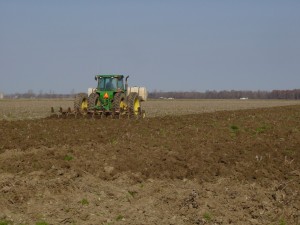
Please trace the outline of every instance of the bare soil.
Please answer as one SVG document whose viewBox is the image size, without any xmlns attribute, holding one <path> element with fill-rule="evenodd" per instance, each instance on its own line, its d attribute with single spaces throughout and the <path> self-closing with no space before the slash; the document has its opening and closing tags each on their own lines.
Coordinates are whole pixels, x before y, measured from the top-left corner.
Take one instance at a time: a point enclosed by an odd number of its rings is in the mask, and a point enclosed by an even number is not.
<svg viewBox="0 0 300 225">
<path fill-rule="evenodd" d="M 45 118 L 32 120 L 0 121 L 0 224 L 78 224 L 172 224 L 176 225 L 203 224 L 241 224 L 300 225 L 300 105 L 291 106 L 205 113 L 186 115 L 172 115 L 147 118 L 143 120 L 85 119 L 63 119 Z"/>
</svg>

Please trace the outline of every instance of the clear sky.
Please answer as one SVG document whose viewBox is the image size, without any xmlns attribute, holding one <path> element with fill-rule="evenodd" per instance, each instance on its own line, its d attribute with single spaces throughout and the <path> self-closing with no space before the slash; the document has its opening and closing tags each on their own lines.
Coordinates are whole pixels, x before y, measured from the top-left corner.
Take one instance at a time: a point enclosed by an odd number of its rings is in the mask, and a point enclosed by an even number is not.
<svg viewBox="0 0 300 225">
<path fill-rule="evenodd" d="M 300 88 L 300 0 L 150 0 L 6 0 L 0 0 L 0 93 L 26 92 L 31 89 L 37 93 L 41 90 L 45 92 L 68 93 L 73 89 L 77 92 L 86 91 L 88 87 L 95 87 L 94 74 L 121 74 L 130 75 L 130 85 L 146 86 L 150 90 L 179 91 L 232 90 L 263 90 Z"/>
</svg>

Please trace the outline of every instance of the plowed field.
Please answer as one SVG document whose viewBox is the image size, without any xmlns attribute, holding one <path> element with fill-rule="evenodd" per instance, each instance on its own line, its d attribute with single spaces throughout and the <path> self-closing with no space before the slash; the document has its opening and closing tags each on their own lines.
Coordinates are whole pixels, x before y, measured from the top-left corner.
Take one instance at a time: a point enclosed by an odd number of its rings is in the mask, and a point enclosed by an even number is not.
<svg viewBox="0 0 300 225">
<path fill-rule="evenodd" d="M 214 112 L 185 115 L 152 116 L 142 120 L 117 119 L 64 119 L 44 118 L 32 120 L 0 120 L 0 224 L 89 224 L 93 225 L 142 224 L 172 224 L 176 225 L 205 224 L 241 224 L 300 225 L 300 105 L 267 108 Z"/>
</svg>

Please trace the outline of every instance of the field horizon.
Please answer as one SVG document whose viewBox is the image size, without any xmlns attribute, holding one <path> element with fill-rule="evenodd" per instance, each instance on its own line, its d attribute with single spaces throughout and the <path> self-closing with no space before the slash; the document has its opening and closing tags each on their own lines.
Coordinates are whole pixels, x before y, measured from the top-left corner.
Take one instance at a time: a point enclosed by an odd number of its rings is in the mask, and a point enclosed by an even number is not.
<svg viewBox="0 0 300 225">
<path fill-rule="evenodd" d="M 199 113 L 221 111 L 234 110 L 272 107 L 294 105 L 300 105 L 300 100 L 256 100 L 248 99 L 246 100 L 234 99 L 174 99 L 170 100 L 166 99 L 165 100 L 157 99 L 150 99 L 147 101 L 142 103 L 142 107 L 146 112 L 147 117 L 151 117 L 171 115 L 182 115 Z M 11 120 L 44 118 L 51 115 L 51 108 L 52 106 L 57 113 L 60 107 L 66 109 L 69 107 L 73 110 L 74 102 L 73 104 L 74 99 L 70 98 L 71 99 L 4 99 L 0 100 L 0 119 Z"/>
</svg>

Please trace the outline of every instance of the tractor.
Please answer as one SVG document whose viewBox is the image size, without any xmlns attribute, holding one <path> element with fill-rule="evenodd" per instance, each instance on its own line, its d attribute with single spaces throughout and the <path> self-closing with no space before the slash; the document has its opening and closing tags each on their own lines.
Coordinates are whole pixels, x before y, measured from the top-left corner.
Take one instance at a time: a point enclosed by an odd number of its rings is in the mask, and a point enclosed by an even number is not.
<svg viewBox="0 0 300 225">
<path fill-rule="evenodd" d="M 97 82 L 97 87 L 91 90 L 93 92 L 88 94 L 84 93 L 80 93 L 75 96 L 74 105 L 74 111 L 81 114 L 91 114 L 95 116 L 100 115 L 101 117 L 106 116 L 118 117 L 127 116 L 131 118 L 134 117 L 145 117 L 145 111 L 141 109 L 141 102 L 147 100 L 147 93 L 146 88 L 142 87 L 128 87 L 128 81 L 129 76 L 124 77 L 124 75 L 96 75 L 95 78 Z"/>
</svg>

